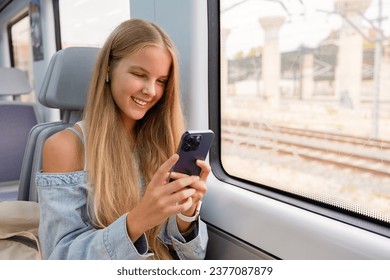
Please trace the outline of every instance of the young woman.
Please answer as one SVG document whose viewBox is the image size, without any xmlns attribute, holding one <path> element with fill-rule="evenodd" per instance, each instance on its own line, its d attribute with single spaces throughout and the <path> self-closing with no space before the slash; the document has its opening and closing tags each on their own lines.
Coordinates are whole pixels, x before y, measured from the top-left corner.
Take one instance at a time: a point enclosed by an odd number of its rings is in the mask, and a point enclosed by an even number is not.
<svg viewBox="0 0 390 280">
<path fill-rule="evenodd" d="M 207 189 L 206 182 L 211 167 L 204 161 L 196 162 L 202 171 L 200 176 L 187 176 L 183 174 L 170 174 L 175 180 L 168 182 L 169 171 L 178 159 L 176 150 L 185 125 L 180 105 L 177 56 L 173 44 L 164 31 L 155 24 L 143 20 L 133 19 L 124 22 L 117 27 L 108 38 L 101 51 L 91 81 L 88 100 L 84 113 L 84 119 L 73 127 L 55 134 L 45 141 L 43 155 L 43 168 L 36 178 L 41 212 L 39 235 L 44 258 L 61 259 L 179 259 L 204 259 L 208 239 L 206 226 L 198 216 L 198 206 Z"/>
</svg>

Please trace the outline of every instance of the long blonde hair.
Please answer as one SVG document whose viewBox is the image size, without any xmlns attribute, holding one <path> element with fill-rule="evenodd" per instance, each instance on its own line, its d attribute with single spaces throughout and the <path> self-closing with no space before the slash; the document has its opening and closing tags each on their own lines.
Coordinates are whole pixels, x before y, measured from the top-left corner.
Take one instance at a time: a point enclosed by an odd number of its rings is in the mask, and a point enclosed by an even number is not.
<svg viewBox="0 0 390 280">
<path fill-rule="evenodd" d="M 184 120 L 180 104 L 177 54 L 173 44 L 165 32 L 159 27 L 153 23 L 137 19 L 131 19 L 122 23 L 110 34 L 99 55 L 91 81 L 87 103 L 84 113 L 86 131 L 87 167 L 91 189 L 89 193 L 92 204 L 92 215 L 95 226 L 99 228 L 106 227 L 122 215 L 128 212 L 137 205 L 142 196 L 142 188 L 147 186 L 157 169 L 174 153 L 179 141 L 180 136 L 184 129 Z M 123 127 L 120 117 L 120 111 L 112 97 L 110 86 L 105 80 L 108 68 L 112 69 L 120 59 L 137 52 L 150 45 L 156 45 L 164 47 L 169 51 L 172 57 L 172 63 L 169 75 L 162 98 L 158 102 L 143 118 L 136 123 L 134 134 L 130 135 Z M 170 258 L 167 248 L 159 242 L 157 237 L 161 227 L 161 225 L 149 230 L 146 234 L 150 247 L 156 259 L 163 259 Z"/>
</svg>

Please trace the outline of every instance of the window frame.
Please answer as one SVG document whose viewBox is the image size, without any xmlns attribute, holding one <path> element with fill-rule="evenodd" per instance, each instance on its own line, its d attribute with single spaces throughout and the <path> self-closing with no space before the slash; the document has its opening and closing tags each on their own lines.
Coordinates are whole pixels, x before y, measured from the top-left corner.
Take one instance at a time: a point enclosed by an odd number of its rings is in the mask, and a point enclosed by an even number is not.
<svg viewBox="0 0 390 280">
<path fill-rule="evenodd" d="M 221 157 L 221 91 L 221 79 L 220 38 L 220 0 L 207 0 L 208 20 L 208 79 L 209 101 L 209 127 L 215 132 L 215 139 L 210 152 L 210 163 L 213 172 L 217 179 L 224 182 L 252 192 L 317 214 L 381 235 L 386 237 L 390 237 L 390 228 L 388 223 L 344 209 L 312 199 L 304 197 L 265 185 L 230 175 L 226 171 L 223 167 Z"/>
<path fill-rule="evenodd" d="M 60 20 L 59 1 L 60 0 L 52 0 L 53 11 L 54 19 L 55 38 L 56 47 L 56 51 L 58 51 L 62 49 L 61 31 Z"/>
<path fill-rule="evenodd" d="M 11 67 L 15 67 L 15 62 L 14 49 L 12 31 L 12 27 L 19 22 L 30 15 L 28 11 L 26 11 L 20 15 L 16 18 L 8 23 L 7 26 L 7 30 L 8 42 L 10 61 L 10 65 Z"/>
</svg>

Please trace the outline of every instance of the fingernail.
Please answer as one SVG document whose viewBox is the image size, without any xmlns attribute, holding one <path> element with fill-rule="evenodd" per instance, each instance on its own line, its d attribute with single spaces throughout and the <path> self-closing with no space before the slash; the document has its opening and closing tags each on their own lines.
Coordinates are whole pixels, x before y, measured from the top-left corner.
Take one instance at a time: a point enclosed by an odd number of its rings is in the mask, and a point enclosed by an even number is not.
<svg viewBox="0 0 390 280">
<path fill-rule="evenodd" d="M 179 158 L 179 155 L 177 154 L 173 154 L 171 158 L 172 160 L 175 159 Z"/>
</svg>

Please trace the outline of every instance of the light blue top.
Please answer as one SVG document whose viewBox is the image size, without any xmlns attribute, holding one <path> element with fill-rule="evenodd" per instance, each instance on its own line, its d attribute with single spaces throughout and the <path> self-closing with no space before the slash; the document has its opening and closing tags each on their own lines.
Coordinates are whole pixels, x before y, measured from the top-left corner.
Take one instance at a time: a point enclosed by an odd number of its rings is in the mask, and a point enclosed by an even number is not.
<svg viewBox="0 0 390 280">
<path fill-rule="evenodd" d="M 40 210 L 39 236 L 42 254 L 44 259 L 110 259 L 115 260 L 134 259 L 145 259 L 151 256 L 147 240 L 144 234 L 133 244 L 127 233 L 126 220 L 127 212 L 104 229 L 95 229 L 87 213 L 87 171 L 79 171 L 67 173 L 37 173 L 36 180 Z M 208 240 L 207 226 L 199 217 L 192 235 L 184 238 L 177 229 L 176 216 L 171 216 L 159 232 L 159 238 L 165 245 L 172 245 L 180 259 L 204 259 Z"/>
</svg>

